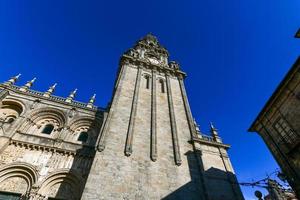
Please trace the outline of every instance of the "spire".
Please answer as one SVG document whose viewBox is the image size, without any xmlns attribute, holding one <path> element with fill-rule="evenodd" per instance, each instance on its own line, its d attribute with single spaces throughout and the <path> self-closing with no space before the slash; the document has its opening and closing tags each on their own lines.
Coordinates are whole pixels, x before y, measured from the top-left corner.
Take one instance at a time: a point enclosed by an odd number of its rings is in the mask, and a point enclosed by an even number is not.
<svg viewBox="0 0 300 200">
<path fill-rule="evenodd" d="M 148 33 L 147 35 L 142 38 L 136 43 L 141 44 L 142 44 L 143 48 L 146 48 L 143 50 L 149 51 L 150 49 L 151 53 L 153 53 L 155 52 L 154 49 L 157 49 L 160 53 L 157 54 L 162 55 L 168 57 L 168 55 L 169 55 L 167 51 L 159 42 L 156 36 L 155 37 L 152 33 Z M 138 45 L 133 48 L 136 48 L 141 45 Z"/>
<path fill-rule="evenodd" d="M 214 126 L 212 122 L 210 122 L 210 128 L 211 134 L 214 140 L 214 141 L 218 142 L 222 142 L 221 139 L 218 134 L 218 131 Z"/>
<path fill-rule="evenodd" d="M 47 97 L 51 97 L 50 96 L 54 91 L 57 84 L 56 82 L 54 85 L 50 86 L 48 90 L 43 94 L 43 96 Z"/>
<path fill-rule="evenodd" d="M 25 85 L 20 88 L 20 90 L 25 92 L 26 91 L 31 88 L 36 79 L 35 77 L 30 81 L 28 81 Z"/>
<path fill-rule="evenodd" d="M 5 84 L 10 86 L 15 84 L 21 75 L 22 74 L 19 74 L 15 76 L 10 78 L 6 83 L 5 81 Z"/>
<path fill-rule="evenodd" d="M 94 94 L 90 99 L 87 105 L 88 108 L 92 108 L 95 101 L 96 94 Z"/>
<path fill-rule="evenodd" d="M 70 103 L 70 101 L 71 103 L 74 98 L 76 94 L 77 90 L 76 88 L 75 90 L 71 92 L 69 96 L 67 97 L 66 102 Z"/>
<path fill-rule="evenodd" d="M 218 136 L 218 133 L 216 128 L 214 127 L 212 122 L 210 122 L 210 127 L 212 136 Z"/>
</svg>

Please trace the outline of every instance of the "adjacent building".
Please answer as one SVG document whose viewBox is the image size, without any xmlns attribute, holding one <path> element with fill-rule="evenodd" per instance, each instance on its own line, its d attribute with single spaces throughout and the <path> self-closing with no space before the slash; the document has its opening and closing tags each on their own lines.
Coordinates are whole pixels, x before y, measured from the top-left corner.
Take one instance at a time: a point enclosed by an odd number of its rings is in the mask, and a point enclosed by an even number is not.
<svg viewBox="0 0 300 200">
<path fill-rule="evenodd" d="M 244 200 L 227 153 L 229 145 L 223 144 L 216 128 L 211 124 L 211 135 L 206 135 L 202 133 L 195 122 L 189 105 L 184 83 L 186 75 L 180 68 L 179 64 L 173 61 L 169 62 L 169 55 L 166 49 L 162 47 L 154 36 L 150 34 L 140 40 L 121 57 L 112 97 L 108 107 L 101 108 L 94 105 L 95 94 L 87 104 L 75 100 L 76 89 L 66 98 L 53 95 L 56 85 L 51 86 L 46 92 L 31 90 L 35 79 L 20 87 L 15 84 L 19 76 L 14 77 L 0 86 L 0 199 L 59 199 L 72 200 L 81 199 L 85 200 L 134 199 L 140 200 L 156 199 L 175 200 L 180 199 L 199 200 Z"/>
<path fill-rule="evenodd" d="M 258 132 L 265 142 L 287 178 L 288 182 L 296 193 L 299 198 L 300 196 L 300 57 L 299 57 L 288 73 L 275 91 L 251 126 L 249 131 L 254 132 Z"/>
<path fill-rule="evenodd" d="M 296 38 L 300 38 L 300 29 L 299 29 L 296 34 L 295 36 Z"/>
</svg>

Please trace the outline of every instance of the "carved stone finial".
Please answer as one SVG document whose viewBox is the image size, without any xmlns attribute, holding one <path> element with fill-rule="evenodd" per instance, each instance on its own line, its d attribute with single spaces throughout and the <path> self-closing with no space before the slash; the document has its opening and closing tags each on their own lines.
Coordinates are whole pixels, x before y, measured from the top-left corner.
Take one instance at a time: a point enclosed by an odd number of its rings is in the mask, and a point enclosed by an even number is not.
<svg viewBox="0 0 300 200">
<path fill-rule="evenodd" d="M 54 91 L 57 84 L 56 82 L 54 85 L 50 86 L 48 90 L 43 94 L 43 96 L 47 97 L 51 97 L 50 96 Z"/>
<path fill-rule="evenodd" d="M 5 81 L 5 84 L 10 86 L 15 84 L 21 75 L 22 74 L 19 74 L 15 76 L 10 78 L 6 83 Z"/>
<path fill-rule="evenodd" d="M 175 70 L 179 70 L 179 64 L 177 62 L 173 61 L 172 60 L 169 64 L 169 67 Z"/>
<path fill-rule="evenodd" d="M 26 86 L 31 87 L 35 81 L 36 79 L 36 77 L 33 78 L 33 79 L 25 84 Z"/>
<path fill-rule="evenodd" d="M 218 142 L 222 142 L 221 139 L 218 134 L 218 131 L 214 126 L 212 122 L 210 122 L 210 129 L 212 136 L 214 140 L 214 141 Z"/>
<path fill-rule="evenodd" d="M 155 46 L 158 42 L 157 38 L 151 33 L 149 33 L 142 39 L 148 42 L 148 44 L 155 44 Z"/>
<path fill-rule="evenodd" d="M 27 82 L 24 86 L 19 89 L 24 92 L 31 88 L 36 79 L 35 76 L 32 80 Z"/>
<path fill-rule="evenodd" d="M 92 108 L 95 101 L 96 95 L 95 93 L 90 99 L 87 105 L 88 108 Z"/>
<path fill-rule="evenodd" d="M 211 132 L 213 136 L 218 136 L 218 134 L 217 130 L 214 126 L 212 122 L 210 122 L 210 126 Z"/>
<path fill-rule="evenodd" d="M 70 101 L 71 103 L 74 98 L 77 92 L 77 89 L 75 89 L 75 90 L 71 92 L 69 96 L 67 97 L 66 102 L 70 103 Z"/>
<path fill-rule="evenodd" d="M 14 77 L 17 79 L 21 76 L 20 72 L 17 76 Z"/>
</svg>

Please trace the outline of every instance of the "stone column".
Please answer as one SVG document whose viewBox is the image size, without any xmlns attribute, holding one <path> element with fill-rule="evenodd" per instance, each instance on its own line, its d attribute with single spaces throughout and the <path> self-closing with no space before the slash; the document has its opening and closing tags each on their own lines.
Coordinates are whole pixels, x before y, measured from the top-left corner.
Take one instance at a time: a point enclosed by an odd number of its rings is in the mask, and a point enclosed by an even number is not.
<svg viewBox="0 0 300 200">
<path fill-rule="evenodd" d="M 132 148 L 133 134 L 135 123 L 135 121 L 137 109 L 138 100 L 139 92 L 140 85 L 141 75 L 142 70 L 138 66 L 137 76 L 135 84 L 135 88 L 134 91 L 132 104 L 131 111 L 128 128 L 126 142 L 125 150 L 125 154 L 126 156 L 130 156 L 132 153 Z"/>
<path fill-rule="evenodd" d="M 179 166 L 181 163 L 180 148 L 178 143 L 178 139 L 176 122 L 174 110 L 174 108 L 172 94 L 170 81 L 169 74 L 166 74 L 166 80 L 167 92 L 169 108 L 170 120 L 171 129 L 172 135 L 173 145 L 175 160 L 175 164 Z"/>
<path fill-rule="evenodd" d="M 156 70 L 152 70 L 152 86 L 151 107 L 151 157 L 152 161 L 156 161 L 157 159 L 157 113 L 156 96 Z"/>
</svg>

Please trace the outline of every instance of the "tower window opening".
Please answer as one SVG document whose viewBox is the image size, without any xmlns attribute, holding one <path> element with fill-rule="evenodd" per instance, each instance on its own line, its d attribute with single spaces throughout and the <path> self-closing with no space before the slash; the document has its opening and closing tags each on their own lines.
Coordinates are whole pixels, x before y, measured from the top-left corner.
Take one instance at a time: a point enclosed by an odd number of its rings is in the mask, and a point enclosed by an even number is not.
<svg viewBox="0 0 300 200">
<path fill-rule="evenodd" d="M 149 76 L 145 76 L 146 82 L 146 89 L 149 89 L 150 87 L 150 77 Z"/>
<path fill-rule="evenodd" d="M 47 124 L 47 126 L 46 124 L 41 133 L 49 135 L 51 134 L 54 128 L 55 127 L 51 124 Z"/>
<path fill-rule="evenodd" d="M 78 139 L 77 140 L 85 143 L 86 142 L 87 142 L 88 137 L 88 133 L 86 132 L 81 132 L 79 135 Z"/>
<path fill-rule="evenodd" d="M 164 82 L 161 78 L 159 82 L 160 83 L 161 91 L 161 93 L 165 93 L 165 91 Z"/>
</svg>

